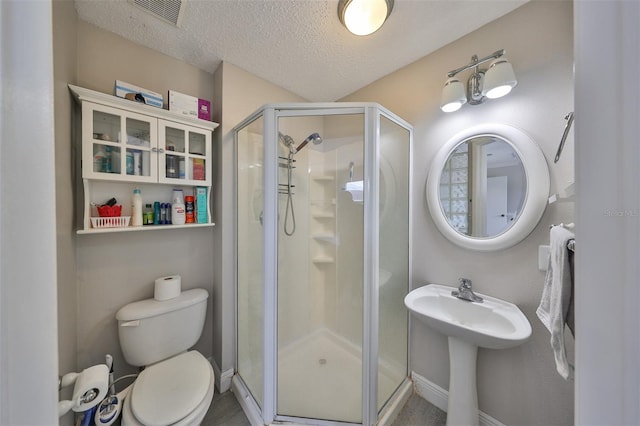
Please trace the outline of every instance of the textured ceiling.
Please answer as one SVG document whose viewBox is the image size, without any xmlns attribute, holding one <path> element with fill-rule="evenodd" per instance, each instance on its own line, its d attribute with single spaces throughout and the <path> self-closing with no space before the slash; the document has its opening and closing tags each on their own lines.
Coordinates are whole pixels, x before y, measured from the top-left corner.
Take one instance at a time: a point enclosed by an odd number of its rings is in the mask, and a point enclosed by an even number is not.
<svg viewBox="0 0 640 426">
<path fill-rule="evenodd" d="M 334 101 L 426 55 L 524 4 L 528 0 L 396 0 L 392 13 L 382 29 L 369 36 L 354 36 L 341 25 L 337 16 L 337 0 L 186 0 L 181 27 L 177 28 L 122 0 L 74 0 L 80 19 L 120 35 L 132 41 L 186 62 L 211 73 L 216 70 L 221 61 L 227 61 L 311 101 Z"/>
</svg>

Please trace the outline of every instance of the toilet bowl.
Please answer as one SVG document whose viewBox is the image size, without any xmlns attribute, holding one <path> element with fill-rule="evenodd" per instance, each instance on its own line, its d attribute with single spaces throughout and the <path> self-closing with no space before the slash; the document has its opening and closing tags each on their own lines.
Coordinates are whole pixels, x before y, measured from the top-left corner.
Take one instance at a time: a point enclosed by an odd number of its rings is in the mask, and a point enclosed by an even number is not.
<svg viewBox="0 0 640 426">
<path fill-rule="evenodd" d="M 189 351 L 148 367 L 142 371 L 134 383 L 123 408 L 122 421 L 122 426 L 175 426 L 200 424 L 205 416 L 211 403 L 214 392 L 214 373 L 210 363 L 198 351 Z"/>
<path fill-rule="evenodd" d="M 177 297 L 169 300 L 161 301 L 150 299 L 132 303 L 121 308 L 116 315 L 118 321 L 119 337 L 125 360 L 131 365 L 145 367 L 135 380 L 124 402 L 122 421 L 122 426 L 163 426 L 196 425 L 200 424 L 208 411 L 214 392 L 214 374 L 212 366 L 204 356 L 195 350 L 188 351 L 199 339 L 204 323 L 208 293 L 202 289 L 184 291 Z"/>
</svg>

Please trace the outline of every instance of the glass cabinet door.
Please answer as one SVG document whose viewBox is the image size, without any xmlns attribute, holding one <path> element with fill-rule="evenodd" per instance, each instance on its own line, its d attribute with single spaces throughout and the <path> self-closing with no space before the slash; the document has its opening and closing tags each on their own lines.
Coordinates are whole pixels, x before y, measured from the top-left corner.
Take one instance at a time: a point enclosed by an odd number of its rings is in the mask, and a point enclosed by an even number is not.
<svg viewBox="0 0 640 426">
<path fill-rule="evenodd" d="M 150 155 L 156 150 L 155 146 L 157 127 L 157 120 L 151 117 L 124 111 L 101 105 L 85 102 L 83 106 L 83 117 L 90 117 L 83 121 L 83 168 L 83 177 L 92 179 L 127 180 L 149 182 L 157 180 L 157 160 Z"/>
<path fill-rule="evenodd" d="M 160 132 L 159 147 L 159 161 L 158 165 L 159 181 L 166 183 L 178 182 L 182 184 L 201 185 L 209 185 L 211 180 L 207 170 L 208 166 L 207 162 L 211 152 L 211 132 L 206 130 L 160 120 L 159 125 Z"/>
<path fill-rule="evenodd" d="M 153 122 L 153 129 L 149 120 L 142 120 L 132 117 L 127 116 L 125 120 L 126 137 L 126 155 L 124 159 L 125 174 L 129 177 L 133 176 L 152 177 L 157 176 L 157 157 L 155 143 L 156 124 Z"/>
</svg>

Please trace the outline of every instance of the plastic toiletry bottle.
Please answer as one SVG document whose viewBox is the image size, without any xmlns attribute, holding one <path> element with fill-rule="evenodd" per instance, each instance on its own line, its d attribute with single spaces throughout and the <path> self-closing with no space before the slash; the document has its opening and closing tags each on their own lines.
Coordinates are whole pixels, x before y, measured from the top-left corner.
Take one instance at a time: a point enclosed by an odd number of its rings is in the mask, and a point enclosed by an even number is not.
<svg viewBox="0 0 640 426">
<path fill-rule="evenodd" d="M 160 217 L 159 224 L 166 225 L 164 224 L 168 224 L 167 211 L 167 203 L 161 203 L 160 206 Z"/>
<path fill-rule="evenodd" d="M 139 188 L 135 188 L 133 192 L 132 203 L 132 209 L 131 226 L 143 226 L 143 218 L 142 201 L 141 192 Z"/>
<path fill-rule="evenodd" d="M 133 152 L 129 150 L 127 150 L 126 155 L 126 174 L 129 175 L 134 175 L 134 159 Z"/>
<path fill-rule="evenodd" d="M 105 149 L 105 155 L 103 158 L 103 166 L 102 168 L 104 172 L 108 173 L 112 173 L 112 150 L 110 146 L 106 146 Z"/>
<path fill-rule="evenodd" d="M 152 205 L 153 204 L 147 203 L 143 212 L 143 225 L 152 225 L 154 222 L 154 211 Z"/>
<path fill-rule="evenodd" d="M 153 219 L 152 223 L 156 225 L 161 224 L 161 203 L 155 200 L 154 205 Z"/>
<path fill-rule="evenodd" d="M 177 225 L 182 225 L 186 223 L 185 207 L 182 189 L 174 189 L 173 192 L 171 211 L 171 218 L 172 224 Z"/>
<path fill-rule="evenodd" d="M 134 172 L 133 174 L 137 176 L 141 175 L 141 152 L 139 151 L 134 151 L 133 154 L 133 166 Z"/>
<path fill-rule="evenodd" d="M 194 210 L 194 197 L 192 196 L 185 196 L 185 211 L 186 223 L 194 223 L 195 221 Z"/>
<path fill-rule="evenodd" d="M 178 163 L 178 177 L 181 179 L 185 179 L 185 161 L 184 157 L 180 157 Z"/>
<path fill-rule="evenodd" d="M 94 155 L 93 159 L 94 157 L 93 171 L 96 172 L 104 172 L 104 159 L 106 155 L 103 149 L 103 145 L 97 145 Z"/>
</svg>

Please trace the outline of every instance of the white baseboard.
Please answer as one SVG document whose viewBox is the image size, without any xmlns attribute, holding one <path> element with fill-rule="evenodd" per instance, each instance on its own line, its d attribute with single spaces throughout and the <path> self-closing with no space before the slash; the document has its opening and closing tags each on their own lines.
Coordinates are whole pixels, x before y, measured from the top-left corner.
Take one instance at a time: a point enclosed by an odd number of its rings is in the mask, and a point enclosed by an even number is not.
<svg viewBox="0 0 640 426">
<path fill-rule="evenodd" d="M 209 362 L 211 363 L 214 370 L 215 378 L 215 386 L 219 393 L 223 393 L 227 391 L 231 388 L 231 381 L 234 374 L 234 370 L 230 369 L 223 372 L 212 357 L 209 357 Z"/>
<path fill-rule="evenodd" d="M 411 377 L 414 383 L 415 392 L 424 399 L 447 413 L 448 403 L 448 391 L 442 388 L 434 383 L 414 372 L 411 372 Z"/>
<path fill-rule="evenodd" d="M 448 391 L 416 373 L 412 372 L 411 376 L 414 383 L 415 392 L 420 396 L 443 411 L 447 412 L 448 404 Z M 479 412 L 479 422 L 480 426 L 506 426 L 496 419 L 480 411 Z"/>
</svg>

